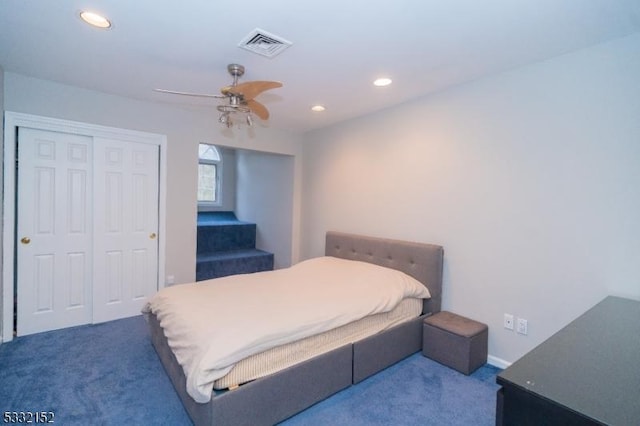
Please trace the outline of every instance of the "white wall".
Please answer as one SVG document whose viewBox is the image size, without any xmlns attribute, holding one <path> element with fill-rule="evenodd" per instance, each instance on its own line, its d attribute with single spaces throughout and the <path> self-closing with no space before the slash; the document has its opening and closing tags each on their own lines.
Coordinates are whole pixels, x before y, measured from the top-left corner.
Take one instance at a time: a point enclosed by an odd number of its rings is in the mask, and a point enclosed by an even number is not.
<svg viewBox="0 0 640 426">
<path fill-rule="evenodd" d="M 197 201 L 196 203 L 198 143 L 202 142 L 238 148 L 260 149 L 267 152 L 298 156 L 300 152 L 299 136 L 257 125 L 249 131 L 245 129 L 229 131 L 218 124 L 216 109 L 184 108 L 129 99 L 28 77 L 6 72 L 5 77 L 5 89 L 4 98 L 6 110 L 109 126 L 157 133 L 167 135 L 168 144 L 167 163 L 167 231 L 166 274 L 175 276 L 176 282 L 189 282 L 195 279 L 196 223 Z M 293 226 L 297 226 L 299 219 L 294 217 Z M 292 215 L 292 211 L 285 211 L 281 213 Z M 292 210 L 291 205 L 282 208 Z M 298 236 L 298 230 L 294 229 L 294 234 Z M 294 200 L 297 206 L 300 200 Z"/>
<path fill-rule="evenodd" d="M 304 147 L 303 184 L 302 259 L 322 254 L 325 230 L 335 230 L 442 244 L 445 250 L 444 308 L 486 322 L 490 328 L 489 352 L 495 362 L 514 361 L 610 293 L 640 299 L 640 82 L 640 34 L 462 85 L 439 94 L 307 135 Z M 529 336 L 523 336 L 502 328 L 504 312 L 529 320 Z"/>
<path fill-rule="evenodd" d="M 293 220 L 293 209 L 289 208 L 283 211 L 282 206 L 294 206 L 295 159 L 293 156 L 273 154 L 268 154 L 245 150 L 238 150 L 236 154 L 237 160 L 237 181 L 236 212 L 238 219 L 255 223 L 257 227 L 256 248 L 274 253 L 274 265 L 276 269 L 291 266 L 293 253 L 292 246 L 289 242 L 293 240 L 292 224 Z"/>
</svg>

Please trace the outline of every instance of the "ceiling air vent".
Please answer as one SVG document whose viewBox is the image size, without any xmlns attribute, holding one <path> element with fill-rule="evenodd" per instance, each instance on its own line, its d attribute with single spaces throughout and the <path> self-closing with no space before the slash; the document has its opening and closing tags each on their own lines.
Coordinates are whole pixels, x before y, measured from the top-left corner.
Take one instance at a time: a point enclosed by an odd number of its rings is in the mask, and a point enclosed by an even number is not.
<svg viewBox="0 0 640 426">
<path fill-rule="evenodd" d="M 286 40 L 280 37 L 258 28 L 249 33 L 239 44 L 239 47 L 270 58 L 275 57 L 287 48 L 292 45 L 292 42 Z"/>
</svg>

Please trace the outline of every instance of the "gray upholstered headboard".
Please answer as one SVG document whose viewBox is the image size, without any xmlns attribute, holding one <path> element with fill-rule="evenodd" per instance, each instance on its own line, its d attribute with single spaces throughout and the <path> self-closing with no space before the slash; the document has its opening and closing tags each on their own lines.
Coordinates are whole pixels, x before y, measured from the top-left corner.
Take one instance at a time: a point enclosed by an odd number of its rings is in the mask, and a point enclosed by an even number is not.
<svg viewBox="0 0 640 426">
<path fill-rule="evenodd" d="M 423 313 L 432 313 L 439 312 L 441 308 L 442 286 L 443 247 L 436 245 L 364 236 L 330 231 L 326 235 L 325 254 L 329 256 L 372 263 L 401 271 L 413 277 L 425 285 L 429 290 L 431 298 L 424 301 Z"/>
</svg>

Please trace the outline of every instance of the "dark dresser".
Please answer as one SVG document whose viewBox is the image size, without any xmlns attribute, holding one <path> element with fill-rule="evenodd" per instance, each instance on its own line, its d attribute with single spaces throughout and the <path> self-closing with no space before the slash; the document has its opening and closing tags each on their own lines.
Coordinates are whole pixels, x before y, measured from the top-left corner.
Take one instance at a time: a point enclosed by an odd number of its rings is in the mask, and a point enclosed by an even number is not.
<svg viewBox="0 0 640 426">
<path fill-rule="evenodd" d="M 497 403 L 496 424 L 505 426 L 584 425 L 640 425 L 640 302 L 618 297 L 608 297 L 500 373 L 496 380 L 502 387 L 498 392 Z"/>
</svg>

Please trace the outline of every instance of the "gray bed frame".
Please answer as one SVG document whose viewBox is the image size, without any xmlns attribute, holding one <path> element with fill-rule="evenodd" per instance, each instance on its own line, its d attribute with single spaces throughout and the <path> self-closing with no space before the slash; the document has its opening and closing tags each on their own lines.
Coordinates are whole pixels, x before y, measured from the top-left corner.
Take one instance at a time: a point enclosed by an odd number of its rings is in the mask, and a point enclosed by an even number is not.
<svg viewBox="0 0 640 426">
<path fill-rule="evenodd" d="M 182 369 L 171 350 L 156 317 L 150 313 L 149 318 L 152 343 L 185 408 L 195 425 L 237 426 L 244 425 L 273 425 L 305 409 L 337 392 L 363 380 L 389 366 L 420 350 L 422 345 L 422 320 L 426 316 L 441 310 L 443 250 L 441 246 L 349 234 L 329 231 L 326 236 L 325 255 L 368 262 L 402 271 L 414 277 L 428 288 L 432 297 L 425 301 L 421 317 L 354 343 L 339 348 L 271 375 L 246 384 L 232 391 L 215 391 L 207 404 L 196 403 L 186 392 L 186 380 Z"/>
</svg>

